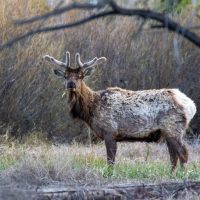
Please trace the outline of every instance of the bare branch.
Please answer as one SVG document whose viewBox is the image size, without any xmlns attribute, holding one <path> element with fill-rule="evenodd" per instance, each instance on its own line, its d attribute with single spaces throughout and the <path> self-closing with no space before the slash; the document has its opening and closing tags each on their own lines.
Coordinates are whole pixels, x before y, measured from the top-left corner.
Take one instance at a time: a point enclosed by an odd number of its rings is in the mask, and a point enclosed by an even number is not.
<svg viewBox="0 0 200 200">
<path fill-rule="evenodd" d="M 52 11 L 45 14 L 39 16 L 35 16 L 29 19 L 21 20 L 16 20 L 14 23 L 14 24 L 19 25 L 28 24 L 45 19 L 59 15 L 60 15 L 71 10 L 88 10 L 98 9 L 102 8 L 105 4 L 97 4 L 83 3 L 73 3 L 71 4 L 70 4 L 61 8 L 56 8 Z"/>
<path fill-rule="evenodd" d="M 129 9 L 123 8 L 119 6 L 112 0 L 108 0 L 95 5 L 86 3 L 82 4 L 78 3 L 74 3 L 62 8 L 58 8 L 44 15 L 38 16 L 25 20 L 20 20 L 15 23 L 20 24 L 29 24 L 33 22 L 51 17 L 56 16 L 64 12 L 76 9 L 85 10 L 99 9 L 109 5 L 110 9 L 105 11 L 105 10 L 99 12 L 78 20 L 74 22 L 59 25 L 55 26 L 51 26 L 28 31 L 28 32 L 23 35 L 17 37 L 0 46 L 0 50 L 12 46 L 16 42 L 33 35 L 52 31 L 56 31 L 61 29 L 65 29 L 75 27 L 87 23 L 96 19 L 114 15 L 119 16 L 137 16 L 143 19 L 150 19 L 155 21 L 160 22 L 160 25 L 152 28 L 165 28 L 182 36 L 190 41 L 197 46 L 200 47 L 200 38 L 196 33 L 192 32 L 187 28 L 174 21 L 167 16 L 161 13 L 150 10 L 140 9 Z"/>
<path fill-rule="evenodd" d="M 93 20 L 110 15 L 112 15 L 113 11 L 107 11 L 97 14 L 95 14 L 72 23 L 58 25 L 56 26 L 46 27 L 33 30 L 31 30 L 23 35 L 17 37 L 12 39 L 6 43 L 0 46 L 0 51 L 4 49 L 5 48 L 11 47 L 13 44 L 26 38 L 33 35 L 38 34 L 49 32 L 57 31 L 58 30 L 72 28 L 86 23 Z"/>
</svg>

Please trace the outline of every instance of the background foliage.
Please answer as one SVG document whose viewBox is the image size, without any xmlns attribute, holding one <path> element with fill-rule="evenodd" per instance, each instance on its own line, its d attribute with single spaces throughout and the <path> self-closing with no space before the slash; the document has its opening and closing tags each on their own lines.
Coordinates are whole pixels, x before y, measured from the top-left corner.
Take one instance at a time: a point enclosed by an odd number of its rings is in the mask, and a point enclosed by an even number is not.
<svg viewBox="0 0 200 200">
<path fill-rule="evenodd" d="M 68 112 L 66 96 L 63 96 L 64 89 L 62 80 L 56 78 L 52 72 L 53 67 L 44 62 L 42 58 L 46 53 L 62 60 L 65 50 L 71 51 L 72 63 L 74 62 L 73 56 L 76 52 L 80 52 L 83 60 L 87 60 L 97 56 L 104 56 L 108 58 L 108 62 L 104 65 L 98 66 L 94 74 L 85 82 L 95 90 L 102 89 L 111 86 L 117 86 L 128 89 L 135 90 L 139 90 L 155 88 L 179 88 L 194 100 L 199 108 L 200 104 L 200 82 L 199 84 L 200 71 L 199 62 L 200 64 L 199 49 L 187 41 L 180 37 L 164 30 L 152 30 L 148 28 L 149 22 L 145 26 L 143 31 L 138 31 L 141 21 L 136 18 L 110 17 L 105 19 L 96 21 L 73 29 L 37 35 L 27 39 L 0 53 L 0 133 L 7 137 L 14 136 L 21 137 L 36 131 L 41 131 L 45 137 L 58 141 L 71 141 L 74 139 L 81 141 L 88 138 L 88 128 L 81 122 L 70 118 Z M 72 21 L 88 14 L 74 11 L 56 18 L 44 21 L 40 24 L 26 25 L 22 27 L 16 27 L 12 25 L 12 19 L 24 18 L 43 13 L 51 9 L 50 5 L 44 0 L 10 0 L 6 1 L 0 0 L 0 45 L 9 39 L 32 28 L 48 24 L 57 24 L 65 22 Z M 197 8 L 187 6 L 187 1 L 176 1 L 176 10 L 181 5 L 181 12 L 172 14 L 174 18 L 185 26 L 198 24 L 199 19 L 195 14 Z M 191 125 L 190 132 L 198 133 L 200 118 L 199 114 L 197 114 Z M 155 9 L 157 5 L 156 1 L 151 5 Z M 166 1 L 161 1 L 160 6 Z M 164 6 L 163 11 L 168 10 Z M 134 5 L 141 7 L 141 4 Z"/>
</svg>

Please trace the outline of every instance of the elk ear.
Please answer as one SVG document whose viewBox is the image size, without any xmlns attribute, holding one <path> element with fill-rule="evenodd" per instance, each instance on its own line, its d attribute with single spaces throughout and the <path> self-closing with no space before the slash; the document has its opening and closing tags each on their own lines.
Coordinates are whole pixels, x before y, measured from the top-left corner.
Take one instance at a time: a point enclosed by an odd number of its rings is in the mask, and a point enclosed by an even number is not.
<svg viewBox="0 0 200 200">
<path fill-rule="evenodd" d="M 89 76 L 91 75 L 94 69 L 95 68 L 90 67 L 90 68 L 85 69 L 83 73 L 84 73 L 84 77 Z"/>
<path fill-rule="evenodd" d="M 59 76 L 60 77 L 64 77 L 65 76 L 65 72 L 63 72 L 63 71 L 59 69 L 55 69 L 54 71 L 55 75 Z"/>
</svg>

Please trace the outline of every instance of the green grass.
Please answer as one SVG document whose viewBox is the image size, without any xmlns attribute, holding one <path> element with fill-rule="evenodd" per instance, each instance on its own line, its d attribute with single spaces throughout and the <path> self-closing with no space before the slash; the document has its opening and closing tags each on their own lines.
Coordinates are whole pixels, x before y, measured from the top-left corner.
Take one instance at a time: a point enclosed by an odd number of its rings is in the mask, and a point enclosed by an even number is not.
<svg viewBox="0 0 200 200">
<path fill-rule="evenodd" d="M 17 160 L 12 157 L 2 157 L 4 156 L 0 157 L 0 172 L 3 170 L 5 170 L 14 165 L 17 161 Z"/>
<path fill-rule="evenodd" d="M 124 179 L 145 180 L 152 181 L 161 180 L 178 179 L 185 179 L 196 180 L 200 179 L 200 166 L 195 163 L 191 163 L 187 165 L 186 169 L 184 170 L 177 166 L 177 170 L 173 173 L 171 172 L 171 168 L 170 163 L 160 162 L 136 162 L 133 164 L 128 163 L 124 162 L 119 162 L 112 168 L 113 167 L 107 165 L 105 160 L 101 158 L 93 157 L 91 155 L 88 157 L 78 157 L 78 156 L 74 158 L 74 164 L 80 168 L 84 168 L 86 167 L 96 171 L 101 176 L 105 178 L 120 179 L 120 180 Z"/>
<path fill-rule="evenodd" d="M 24 154 L 24 150 L 26 150 L 22 147 L 19 147 L 15 148 L 15 144 L 13 143 L 9 144 L 8 143 L 8 146 L 4 146 L 5 150 L 4 148 L 3 152 L 0 152 L 0 173 L 2 170 L 6 170 L 18 163 L 23 156 Z"/>
<path fill-rule="evenodd" d="M 138 144 L 133 145 L 129 144 L 120 144 L 117 157 L 116 158 L 116 163 L 114 167 L 108 166 L 106 163 L 106 156 L 104 144 L 99 144 L 89 147 L 77 144 L 56 147 L 48 143 L 39 143 L 35 142 L 32 146 L 29 139 L 29 142 L 23 144 L 17 143 L 1 146 L 0 151 L 0 174 L 5 174 L 5 178 L 14 176 L 17 181 L 28 182 L 27 177 L 35 183 L 39 181 L 40 185 L 44 179 L 48 184 L 48 181 L 66 181 L 73 180 L 78 182 L 82 182 L 90 184 L 111 182 L 110 181 L 115 183 L 131 181 L 141 181 L 150 182 L 176 180 L 200 180 L 199 145 L 189 146 L 191 158 L 187 164 L 185 170 L 183 170 L 178 166 L 175 172 L 171 174 L 171 168 L 167 150 L 164 145 L 160 146 L 159 145 L 145 146 L 145 144 Z M 152 150 L 148 152 L 148 159 L 146 153 L 149 148 Z"/>
</svg>

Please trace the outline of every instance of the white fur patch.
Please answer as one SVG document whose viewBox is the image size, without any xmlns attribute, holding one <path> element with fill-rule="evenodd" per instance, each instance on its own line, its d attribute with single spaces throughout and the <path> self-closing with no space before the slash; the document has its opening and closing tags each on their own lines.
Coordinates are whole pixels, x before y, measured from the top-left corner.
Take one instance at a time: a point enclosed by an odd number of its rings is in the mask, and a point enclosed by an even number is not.
<svg viewBox="0 0 200 200">
<path fill-rule="evenodd" d="M 174 90 L 170 90 L 174 93 L 175 100 L 176 98 L 177 103 L 183 107 L 187 122 L 187 127 L 188 125 L 189 124 L 191 120 L 194 116 L 196 112 L 196 106 L 194 102 L 192 100 L 179 90 L 177 89 L 172 89 Z"/>
</svg>

